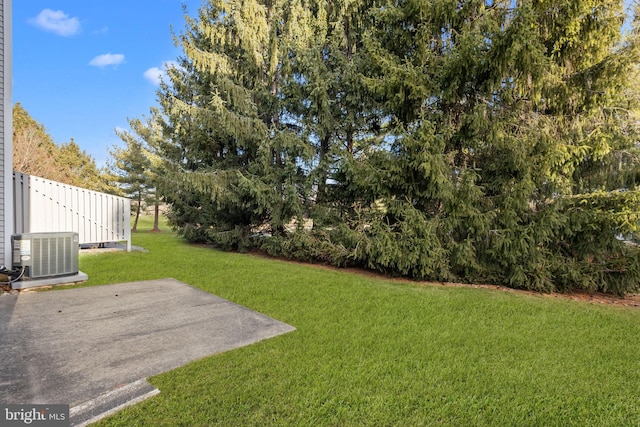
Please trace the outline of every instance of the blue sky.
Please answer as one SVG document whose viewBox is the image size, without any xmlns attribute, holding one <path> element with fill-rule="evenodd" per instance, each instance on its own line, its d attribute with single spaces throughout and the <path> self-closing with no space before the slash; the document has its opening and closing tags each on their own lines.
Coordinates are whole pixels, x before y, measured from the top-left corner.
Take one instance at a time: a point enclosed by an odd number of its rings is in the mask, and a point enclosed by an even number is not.
<svg viewBox="0 0 640 427">
<path fill-rule="evenodd" d="M 185 27 L 182 3 L 186 4 L 190 16 L 195 16 L 202 0 L 112 0 L 108 1 L 80 0 L 13 0 L 13 102 L 20 102 L 35 120 L 43 124 L 56 143 L 68 142 L 71 138 L 101 166 L 109 157 L 108 148 L 121 142 L 114 132 L 115 127 L 128 129 L 127 118 L 138 118 L 148 114 L 150 107 L 157 105 L 156 96 L 158 71 L 169 61 L 175 61 L 182 52 L 172 44 L 171 26 L 177 34 Z"/>
</svg>

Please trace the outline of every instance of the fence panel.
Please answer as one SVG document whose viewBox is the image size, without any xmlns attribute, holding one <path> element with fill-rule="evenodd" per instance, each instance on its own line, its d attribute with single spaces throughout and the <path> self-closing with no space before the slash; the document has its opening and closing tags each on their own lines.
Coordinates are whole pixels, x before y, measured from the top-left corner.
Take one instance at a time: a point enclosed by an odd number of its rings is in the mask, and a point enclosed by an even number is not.
<svg viewBox="0 0 640 427">
<path fill-rule="evenodd" d="M 14 172 L 14 230 L 15 234 L 31 232 L 78 232 L 80 244 L 95 244 L 126 241 L 127 250 L 131 250 L 130 199 L 85 189 L 30 175 Z"/>
</svg>

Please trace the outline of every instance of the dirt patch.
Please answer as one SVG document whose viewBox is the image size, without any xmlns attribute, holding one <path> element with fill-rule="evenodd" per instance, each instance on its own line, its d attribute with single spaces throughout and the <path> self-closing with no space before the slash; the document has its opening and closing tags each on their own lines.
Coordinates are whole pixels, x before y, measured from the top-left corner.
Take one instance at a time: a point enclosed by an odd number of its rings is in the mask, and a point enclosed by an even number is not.
<svg viewBox="0 0 640 427">
<path fill-rule="evenodd" d="M 492 285 L 459 284 L 457 283 L 440 283 L 418 282 L 416 283 L 430 285 L 451 286 L 492 289 L 497 291 L 510 292 L 538 296 L 548 298 L 555 298 L 594 303 L 595 304 L 604 304 L 640 308 L 640 294 L 632 294 L 622 297 L 601 293 L 589 293 L 585 291 L 576 291 L 568 293 L 560 293 L 556 292 L 546 293 L 523 290 L 514 289 L 502 286 Z"/>
</svg>

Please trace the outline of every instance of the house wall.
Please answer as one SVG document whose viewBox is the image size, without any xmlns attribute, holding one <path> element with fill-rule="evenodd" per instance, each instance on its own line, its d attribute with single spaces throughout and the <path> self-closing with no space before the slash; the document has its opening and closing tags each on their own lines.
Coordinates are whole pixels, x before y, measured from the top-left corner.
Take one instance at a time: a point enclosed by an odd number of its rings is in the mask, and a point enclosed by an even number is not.
<svg viewBox="0 0 640 427">
<path fill-rule="evenodd" d="M 7 266 L 11 266 L 11 236 L 13 232 L 13 209 L 11 208 L 13 200 L 12 169 L 13 158 L 12 153 L 12 105 L 11 84 L 12 78 L 11 71 L 12 67 L 11 52 L 12 27 L 11 22 L 11 0 L 0 0 L 0 49 L 0 97 L 1 101 L 0 106 L 0 262 Z"/>
<path fill-rule="evenodd" d="M 130 199 L 98 192 L 30 175 L 14 172 L 13 177 L 15 199 L 14 204 L 14 225 L 15 233 L 59 232 L 78 232 L 79 244 L 94 244 L 126 241 L 128 250 L 131 250 Z"/>
</svg>

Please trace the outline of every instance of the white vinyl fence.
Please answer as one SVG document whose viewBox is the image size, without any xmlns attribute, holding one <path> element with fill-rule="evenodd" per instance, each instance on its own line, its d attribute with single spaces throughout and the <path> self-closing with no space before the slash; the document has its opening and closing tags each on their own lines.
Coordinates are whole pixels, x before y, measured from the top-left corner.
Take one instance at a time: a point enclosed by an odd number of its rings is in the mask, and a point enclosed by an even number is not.
<svg viewBox="0 0 640 427">
<path fill-rule="evenodd" d="M 85 189 L 14 171 L 14 233 L 61 232 L 78 232 L 80 245 L 120 242 L 126 241 L 127 251 L 131 251 L 130 206 L 130 199 Z"/>
</svg>

